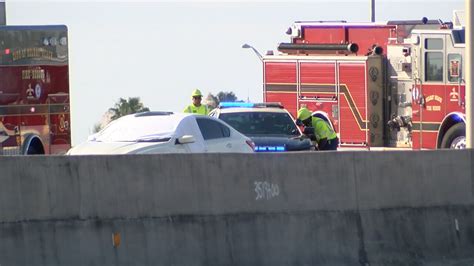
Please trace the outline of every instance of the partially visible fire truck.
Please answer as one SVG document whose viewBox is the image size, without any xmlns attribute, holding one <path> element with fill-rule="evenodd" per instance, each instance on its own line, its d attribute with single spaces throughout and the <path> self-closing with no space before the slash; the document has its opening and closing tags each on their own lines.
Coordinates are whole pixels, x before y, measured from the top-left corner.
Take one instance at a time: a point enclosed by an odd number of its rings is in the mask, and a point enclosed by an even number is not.
<svg viewBox="0 0 474 266">
<path fill-rule="evenodd" d="M 439 20 L 429 20 L 425 18 L 419 21 L 390 21 L 382 23 L 362 23 L 303 21 L 295 22 L 286 33 L 291 36 L 291 42 L 279 44 L 277 55 L 270 51 L 262 57 L 264 78 L 263 99 L 267 102 L 281 102 L 294 116 L 300 107 L 306 106 L 331 123 L 339 135 L 341 147 L 391 147 L 421 149 L 452 148 L 465 148 L 465 82 L 463 78 L 465 55 L 465 30 L 463 24 L 463 12 L 454 12 L 454 22 L 444 23 Z"/>
<path fill-rule="evenodd" d="M 5 155 L 52 154 L 63 154 L 71 147 L 68 60 L 68 39 L 66 26 L 59 25 L 57 26 L 0 26 L 0 154 Z"/>
</svg>

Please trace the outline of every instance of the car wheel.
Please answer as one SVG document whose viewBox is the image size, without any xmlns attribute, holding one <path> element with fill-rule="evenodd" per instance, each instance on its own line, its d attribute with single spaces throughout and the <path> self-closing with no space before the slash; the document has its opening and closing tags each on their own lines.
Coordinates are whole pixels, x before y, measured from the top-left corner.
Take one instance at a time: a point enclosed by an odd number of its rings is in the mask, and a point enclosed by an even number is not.
<svg viewBox="0 0 474 266">
<path fill-rule="evenodd" d="M 465 124 L 463 123 L 458 123 L 450 128 L 446 133 L 443 139 L 441 144 L 441 148 L 452 149 L 465 149 L 466 147 L 466 136 L 465 131 L 466 133 Z"/>
</svg>

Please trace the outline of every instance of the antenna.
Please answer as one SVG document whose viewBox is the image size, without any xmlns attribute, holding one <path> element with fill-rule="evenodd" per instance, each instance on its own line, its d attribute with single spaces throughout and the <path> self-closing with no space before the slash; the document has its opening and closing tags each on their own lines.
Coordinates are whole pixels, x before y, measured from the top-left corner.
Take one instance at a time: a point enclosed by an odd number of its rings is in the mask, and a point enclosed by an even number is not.
<svg viewBox="0 0 474 266">
<path fill-rule="evenodd" d="M 370 11 L 371 17 L 371 22 L 375 22 L 375 0 L 370 0 L 371 2 L 371 7 Z"/>
</svg>

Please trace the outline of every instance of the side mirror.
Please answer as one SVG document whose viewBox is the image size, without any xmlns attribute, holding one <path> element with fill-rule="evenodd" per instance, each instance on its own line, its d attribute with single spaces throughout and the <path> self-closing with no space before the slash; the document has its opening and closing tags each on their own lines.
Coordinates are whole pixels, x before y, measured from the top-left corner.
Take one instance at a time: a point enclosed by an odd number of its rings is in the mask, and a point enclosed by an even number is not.
<svg viewBox="0 0 474 266">
<path fill-rule="evenodd" d="M 87 141 L 95 141 L 98 135 L 98 133 L 94 133 L 96 134 L 93 134 L 89 136 L 88 135 Z"/>
<path fill-rule="evenodd" d="M 295 122 L 296 125 L 301 127 L 302 125 L 303 127 L 303 123 L 300 119 L 296 119 Z"/>
<path fill-rule="evenodd" d="M 195 140 L 194 136 L 190 135 L 185 135 L 181 137 L 176 139 L 176 143 L 174 144 L 183 144 L 194 143 L 195 141 Z"/>
</svg>

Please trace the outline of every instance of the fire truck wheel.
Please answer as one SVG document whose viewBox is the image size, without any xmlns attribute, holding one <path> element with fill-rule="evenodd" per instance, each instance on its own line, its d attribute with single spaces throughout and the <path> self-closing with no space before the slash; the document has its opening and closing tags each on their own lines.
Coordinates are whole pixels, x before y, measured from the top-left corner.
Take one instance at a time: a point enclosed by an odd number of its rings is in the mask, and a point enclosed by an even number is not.
<svg viewBox="0 0 474 266">
<path fill-rule="evenodd" d="M 28 148 L 27 153 L 27 155 L 34 155 L 41 154 L 36 147 L 30 145 Z"/>
<path fill-rule="evenodd" d="M 36 155 L 45 154 L 43 146 L 39 138 L 35 136 L 31 135 L 26 138 L 27 139 L 26 143 L 29 143 L 25 154 L 28 155 Z"/>
<path fill-rule="evenodd" d="M 465 124 L 463 123 L 458 123 L 453 126 L 448 130 L 443 138 L 441 145 L 441 148 L 454 149 L 466 149 Z"/>
</svg>

